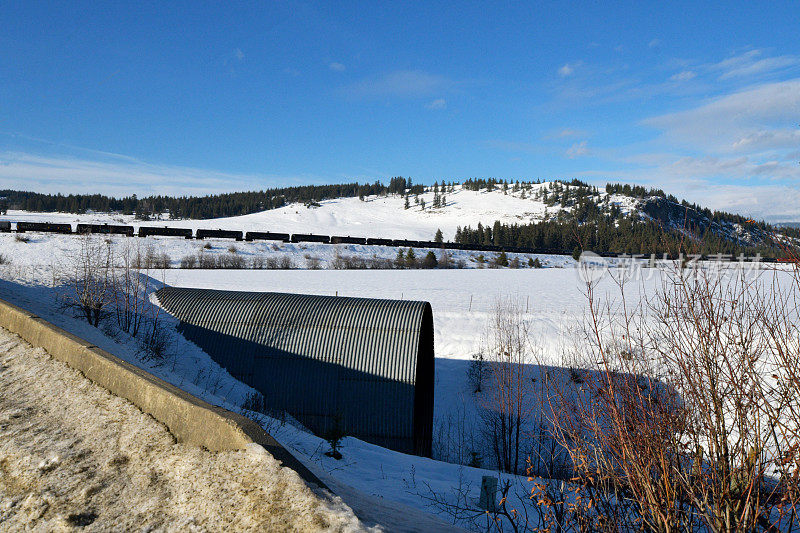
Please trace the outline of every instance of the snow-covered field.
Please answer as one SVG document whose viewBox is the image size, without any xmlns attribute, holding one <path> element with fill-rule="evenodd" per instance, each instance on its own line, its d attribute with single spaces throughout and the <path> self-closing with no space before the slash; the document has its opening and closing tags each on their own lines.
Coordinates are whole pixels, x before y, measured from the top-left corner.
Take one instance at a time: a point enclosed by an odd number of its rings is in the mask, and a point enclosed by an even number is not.
<svg viewBox="0 0 800 533">
<path fill-rule="evenodd" d="M 482 446 L 474 424 L 477 406 L 466 377 L 469 360 L 477 348 L 498 298 L 514 298 L 525 313 L 542 356 L 548 363 L 559 367 L 562 348 L 571 331 L 581 323 L 584 309 L 580 278 L 571 258 L 552 257 L 552 268 L 533 269 L 391 270 L 196 270 L 172 269 L 153 273 L 152 289 L 164 282 L 171 285 L 228 289 L 295 292 L 431 301 L 434 310 L 436 365 L 435 402 L 435 432 L 448 432 L 456 414 L 464 421 L 465 431 L 475 434 L 474 450 L 487 460 L 489 453 Z M 465 488 L 477 500 L 482 475 L 498 476 L 497 472 L 397 453 L 348 437 L 341 448 L 345 458 L 340 462 L 323 455 L 329 447 L 325 441 L 290 424 L 280 425 L 269 421 L 267 429 L 336 492 L 368 523 L 392 525 L 391 530 L 416 530 L 410 524 L 425 523 L 420 511 L 450 518 L 430 505 L 433 494 L 448 495 L 457 487 Z M 53 273 L 78 251 L 80 237 L 31 234 L 28 242 L 18 242 L 13 235 L 0 235 L 0 252 L 12 261 L 0 267 L 0 298 L 7 299 L 182 388 L 214 404 L 238 411 L 250 388 L 235 380 L 198 348 L 173 331 L 168 360 L 155 361 L 147 356 L 135 339 L 118 331 L 97 329 L 57 306 L 58 287 L 52 287 Z M 198 245 L 181 239 L 151 240 L 174 255 L 177 247 Z M 114 246 L 136 245 L 145 239 L 110 238 Z M 522 488 L 527 478 L 510 478 Z M 282 252 L 299 255 L 307 249 Z"/>
<path fill-rule="evenodd" d="M 166 272 L 166 283 L 171 286 L 253 291 L 282 292 L 429 301 L 433 309 L 436 358 L 468 360 L 475 352 L 499 298 L 513 298 L 525 311 L 525 317 L 532 326 L 532 333 L 549 363 L 558 363 L 562 342 L 572 327 L 582 324 L 585 307 L 584 287 L 576 268 L 544 268 L 519 270 L 504 269 L 426 270 L 391 271 L 387 270 L 346 271 L 338 270 L 241 270 L 220 272 L 212 270 L 170 270 Z"/>
<path fill-rule="evenodd" d="M 174 268 L 183 257 L 200 253 L 214 255 L 234 254 L 250 260 L 259 257 L 290 258 L 298 270 L 225 270 L 171 269 L 152 272 L 151 290 L 163 283 L 176 286 L 239 290 L 287 292 L 430 301 L 434 315 L 436 364 L 434 437 L 448 434 L 454 422 L 474 438 L 460 454 L 476 451 L 485 458 L 489 455 L 475 425 L 478 404 L 467 380 L 469 361 L 478 348 L 499 299 L 514 299 L 528 324 L 538 363 L 552 367 L 568 367 L 565 356 L 578 338 L 586 313 L 585 285 L 572 257 L 537 255 L 545 269 L 480 268 L 475 252 L 455 252 L 452 259 L 462 259 L 467 268 L 442 270 L 329 270 L 337 255 L 393 259 L 398 251 L 394 248 L 347 245 L 248 243 L 219 240 L 193 241 L 171 238 L 94 237 L 118 247 L 138 246 L 168 255 Z M 443 526 L 427 512 L 449 520 L 448 514 L 430 504 L 432 495 L 452 495 L 461 487 L 476 502 L 482 476 L 491 475 L 511 480 L 524 495 L 529 489 L 526 477 L 510 477 L 488 470 L 401 454 L 351 438 L 344 439 L 341 462 L 326 456 L 327 442 L 296 427 L 264 419 L 268 430 L 335 491 L 368 524 L 382 524 L 392 530 L 415 530 L 410 524 L 429 524 L 419 531 Z M 174 331 L 175 322 L 164 318 L 172 328 L 167 359 L 158 361 L 148 357 L 134 338 L 115 330 L 95 328 L 57 306 L 58 287 L 53 286 L 53 272 L 69 262 L 81 246 L 81 237 L 30 233 L 23 242 L 11 234 L 0 234 L 0 254 L 11 262 L 0 266 L 0 298 L 9 300 L 184 389 L 216 405 L 238 411 L 250 388 L 235 380 L 204 353 Z M 543 214 L 541 202 L 502 194 L 459 190 L 447 195 L 448 207 L 438 210 L 403 209 L 402 198 L 341 199 L 323 203 L 318 209 L 295 206 L 231 219 L 168 222 L 175 226 L 225 228 L 430 239 L 438 227 L 449 237 L 457 226 L 495 220 L 520 221 Z M 84 221 L 116 221 L 117 215 L 80 215 L 24 214 L 11 212 L 8 217 L 13 220 Z M 628 287 L 633 299 L 659 282 L 656 268 L 647 270 L 645 279 Z M 598 285 L 599 296 L 617 294 L 615 285 L 608 275 Z M 521 266 L 527 266 L 528 255 L 521 255 Z M 312 264 L 321 270 L 302 269 Z"/>
</svg>

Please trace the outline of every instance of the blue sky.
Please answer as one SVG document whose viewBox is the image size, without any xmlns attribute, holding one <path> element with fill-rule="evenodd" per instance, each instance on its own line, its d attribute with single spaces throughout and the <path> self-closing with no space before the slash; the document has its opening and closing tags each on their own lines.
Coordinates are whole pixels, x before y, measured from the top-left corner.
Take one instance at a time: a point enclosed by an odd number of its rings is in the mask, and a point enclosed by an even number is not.
<svg viewBox="0 0 800 533">
<path fill-rule="evenodd" d="M 420 182 L 485 177 L 512 179 L 582 178 L 592 182 L 627 181 L 658 187 L 701 204 L 774 220 L 800 218 L 800 5 L 796 2 L 547 2 L 525 3 L 410 2 L 250 3 L 40 3 L 31 1 L 0 4 L 0 187 L 56 192 L 197 194 L 285 185 L 382 179 L 401 174 Z"/>
</svg>

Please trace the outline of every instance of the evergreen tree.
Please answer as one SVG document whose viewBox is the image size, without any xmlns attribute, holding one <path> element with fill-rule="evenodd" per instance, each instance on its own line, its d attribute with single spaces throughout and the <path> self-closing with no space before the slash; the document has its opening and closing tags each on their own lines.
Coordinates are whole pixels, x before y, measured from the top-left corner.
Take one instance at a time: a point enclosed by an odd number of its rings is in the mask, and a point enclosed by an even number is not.
<svg viewBox="0 0 800 533">
<path fill-rule="evenodd" d="M 395 264 L 397 268 L 405 268 L 406 264 L 406 258 L 404 252 L 402 248 L 398 248 L 397 256 L 396 256 L 395 260 Z"/>
<path fill-rule="evenodd" d="M 408 210 L 410 207 L 409 199 L 408 195 L 405 196 L 404 209 Z"/>
<path fill-rule="evenodd" d="M 435 235 L 434 242 L 439 243 L 439 244 L 443 243 L 443 234 L 441 230 L 442 229 L 437 229 L 437 231 Z"/>
<path fill-rule="evenodd" d="M 433 251 L 428 251 L 422 263 L 423 268 L 436 268 L 438 264 L 437 257 Z"/>
<path fill-rule="evenodd" d="M 414 252 L 413 248 L 409 248 L 406 254 L 405 259 L 405 263 L 408 268 L 415 268 L 417 264 L 416 255 Z"/>
</svg>

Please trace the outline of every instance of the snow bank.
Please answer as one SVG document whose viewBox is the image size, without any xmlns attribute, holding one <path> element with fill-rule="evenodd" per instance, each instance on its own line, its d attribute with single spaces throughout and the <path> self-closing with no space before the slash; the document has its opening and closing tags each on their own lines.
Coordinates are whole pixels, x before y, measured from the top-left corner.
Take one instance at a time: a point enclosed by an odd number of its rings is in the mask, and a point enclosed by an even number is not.
<svg viewBox="0 0 800 533">
<path fill-rule="evenodd" d="M 308 531 L 360 531 L 365 529 L 349 508 L 337 498 L 325 499 L 313 493 L 293 471 L 282 467 L 258 445 L 244 451 L 213 453 L 199 448 L 177 444 L 165 428 L 126 401 L 108 393 L 62 363 L 56 361 L 40 349 L 33 349 L 15 335 L 0 329 L 0 523 L 5 530 L 27 529 L 49 531 L 81 526 L 97 531 L 120 530 L 211 531 L 229 530 Z"/>
</svg>

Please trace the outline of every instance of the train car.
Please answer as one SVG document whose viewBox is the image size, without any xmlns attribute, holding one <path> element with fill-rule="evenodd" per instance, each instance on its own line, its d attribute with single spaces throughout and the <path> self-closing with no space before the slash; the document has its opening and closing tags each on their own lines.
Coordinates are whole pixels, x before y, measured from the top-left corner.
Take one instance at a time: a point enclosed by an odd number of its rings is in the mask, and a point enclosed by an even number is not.
<svg viewBox="0 0 800 533">
<path fill-rule="evenodd" d="M 463 245 L 459 243 L 447 242 L 443 243 L 441 243 L 441 247 L 448 250 L 458 250 L 463 249 Z"/>
<path fill-rule="evenodd" d="M 98 234 L 111 234 L 124 235 L 130 237 L 134 236 L 134 228 L 131 226 L 102 224 L 77 224 L 77 233 L 83 234 L 87 233 Z"/>
<path fill-rule="evenodd" d="M 417 245 L 417 241 L 415 241 L 404 239 L 396 239 L 392 241 L 392 245 L 398 247 L 416 247 Z"/>
<path fill-rule="evenodd" d="M 49 233 L 70 234 L 72 233 L 72 228 L 71 224 L 65 223 L 54 223 L 32 222 L 17 222 L 17 233 L 24 233 L 28 231 Z"/>
<path fill-rule="evenodd" d="M 138 233 L 138 237 L 161 236 L 182 237 L 186 239 L 193 239 L 193 234 L 190 228 L 160 227 L 140 226 Z"/>
<path fill-rule="evenodd" d="M 211 238 L 234 239 L 237 241 L 243 241 L 243 231 L 227 230 L 223 230 L 219 229 L 215 230 L 203 229 L 198 229 L 196 232 L 196 239 L 201 240 L 205 238 Z"/>
<path fill-rule="evenodd" d="M 287 233 L 261 232 L 251 232 L 247 231 L 245 235 L 245 241 L 264 240 L 290 242 L 291 236 Z"/>
<path fill-rule="evenodd" d="M 377 238 L 367 238 L 366 244 L 370 245 L 391 246 L 393 245 L 393 241 L 391 239 Z"/>
<path fill-rule="evenodd" d="M 332 236 L 330 240 L 331 244 L 357 244 L 364 245 L 367 243 L 367 239 L 362 237 L 338 236 Z"/>
<path fill-rule="evenodd" d="M 0 221 L 0 232 L 4 233 L 8 233 L 11 232 L 11 222 L 9 221 Z"/>
<path fill-rule="evenodd" d="M 291 238 L 291 243 L 308 242 L 323 243 L 330 244 L 330 237 L 325 235 L 305 234 L 293 234 Z"/>
<path fill-rule="evenodd" d="M 442 248 L 442 243 L 438 243 L 434 241 L 416 241 L 416 247 L 423 248 L 434 248 L 432 249 Z"/>
</svg>

